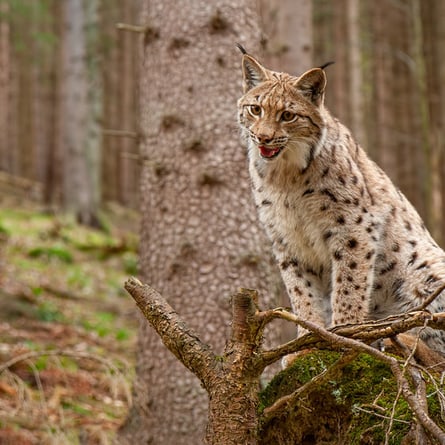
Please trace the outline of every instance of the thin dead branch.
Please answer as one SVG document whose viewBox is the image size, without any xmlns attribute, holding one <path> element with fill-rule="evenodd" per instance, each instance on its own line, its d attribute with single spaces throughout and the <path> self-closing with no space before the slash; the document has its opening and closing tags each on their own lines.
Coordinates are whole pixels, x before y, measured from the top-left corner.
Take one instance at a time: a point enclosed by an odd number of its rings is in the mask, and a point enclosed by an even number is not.
<svg viewBox="0 0 445 445">
<path fill-rule="evenodd" d="M 145 33 L 147 30 L 147 26 L 134 25 L 130 24 L 122 23 L 117 23 L 116 26 L 117 29 L 120 30 L 133 32 L 138 33 Z"/>
<path fill-rule="evenodd" d="M 334 333 L 339 336 L 359 340 L 367 344 L 383 338 L 390 338 L 417 327 L 428 326 L 437 329 L 445 330 L 445 313 L 438 313 L 432 314 L 426 311 L 417 311 L 390 317 L 382 320 L 372 321 L 351 325 L 337 326 L 328 330 L 328 332 Z M 304 348 L 319 348 L 321 349 L 332 348 L 332 344 L 316 335 L 312 332 L 262 353 L 263 364 L 267 366 L 279 360 L 286 355 L 293 353 Z M 266 324 L 278 318 L 296 323 L 294 314 L 282 308 L 273 309 L 259 314 Z"/>
<path fill-rule="evenodd" d="M 407 421 L 402 419 L 392 418 L 390 416 L 386 416 L 370 409 L 367 409 L 362 406 L 357 406 L 353 408 L 355 409 L 354 410 L 362 412 L 368 414 L 370 414 L 379 418 L 386 420 L 391 420 L 391 419 L 395 422 L 401 423 L 409 425 L 411 423 Z M 376 408 L 377 407 L 374 407 L 372 408 Z M 379 407 L 378 408 L 382 408 L 380 407 Z"/>
<path fill-rule="evenodd" d="M 422 311 L 426 309 L 428 305 L 438 297 L 445 289 L 445 284 L 444 284 L 434 291 L 422 304 L 421 304 L 412 310 L 412 312 Z"/>
</svg>

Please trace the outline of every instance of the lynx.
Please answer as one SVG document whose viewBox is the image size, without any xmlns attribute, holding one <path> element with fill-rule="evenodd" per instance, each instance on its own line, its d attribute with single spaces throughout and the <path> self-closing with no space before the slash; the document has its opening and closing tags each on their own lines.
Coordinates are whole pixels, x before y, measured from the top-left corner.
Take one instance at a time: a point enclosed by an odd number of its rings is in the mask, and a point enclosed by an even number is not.
<svg viewBox="0 0 445 445">
<path fill-rule="evenodd" d="M 445 283 L 445 253 L 431 237 L 418 213 L 386 175 L 354 140 L 349 130 L 330 114 L 323 104 L 327 76 L 322 68 L 314 68 L 297 77 L 267 69 L 245 51 L 242 62 L 244 95 L 238 101 L 239 123 L 248 148 L 249 169 L 254 197 L 260 220 L 272 243 L 272 248 L 289 295 L 293 311 L 301 317 L 326 327 L 381 318 L 405 312 L 419 305 Z M 445 355 L 445 332 L 425 329 L 421 338 L 433 350 Z M 443 312 L 445 305 L 445 291 L 426 308 L 432 312 Z"/>
</svg>

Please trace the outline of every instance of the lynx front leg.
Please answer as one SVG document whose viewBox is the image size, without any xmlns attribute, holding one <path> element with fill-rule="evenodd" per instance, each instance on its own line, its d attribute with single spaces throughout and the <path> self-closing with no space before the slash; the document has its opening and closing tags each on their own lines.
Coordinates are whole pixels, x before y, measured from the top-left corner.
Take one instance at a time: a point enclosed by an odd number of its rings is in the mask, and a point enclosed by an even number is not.
<svg viewBox="0 0 445 445">
<path fill-rule="evenodd" d="M 329 301 L 325 293 L 319 276 L 316 271 L 309 268 L 303 268 L 299 263 L 297 259 L 293 259 L 281 261 L 280 266 L 282 277 L 287 289 L 292 307 L 295 314 L 304 319 L 315 323 L 321 326 L 327 326 L 329 323 Z M 305 331 L 300 327 L 298 333 L 300 337 Z"/>
<path fill-rule="evenodd" d="M 332 252 L 332 293 L 331 297 L 332 311 L 332 326 L 341 324 L 362 322 L 366 319 L 368 315 L 374 275 L 374 269 L 375 251 L 370 243 L 360 242 L 354 237 L 350 237 Z"/>
</svg>

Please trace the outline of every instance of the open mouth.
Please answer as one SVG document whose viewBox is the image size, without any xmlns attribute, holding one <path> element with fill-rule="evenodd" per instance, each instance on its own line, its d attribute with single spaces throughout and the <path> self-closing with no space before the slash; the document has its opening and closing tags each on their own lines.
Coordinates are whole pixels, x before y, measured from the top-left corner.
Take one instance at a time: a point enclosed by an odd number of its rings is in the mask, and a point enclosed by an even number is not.
<svg viewBox="0 0 445 445">
<path fill-rule="evenodd" d="M 283 147 L 274 147 L 258 146 L 259 150 L 262 157 L 267 159 L 271 159 L 277 157 L 281 151 L 282 151 Z"/>
</svg>

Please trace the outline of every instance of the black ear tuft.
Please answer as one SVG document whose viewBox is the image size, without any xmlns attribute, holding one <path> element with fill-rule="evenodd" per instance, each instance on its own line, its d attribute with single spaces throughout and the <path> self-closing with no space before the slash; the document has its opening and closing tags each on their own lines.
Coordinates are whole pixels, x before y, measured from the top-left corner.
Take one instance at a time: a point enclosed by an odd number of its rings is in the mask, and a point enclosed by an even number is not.
<svg viewBox="0 0 445 445">
<path fill-rule="evenodd" d="M 248 54 L 244 47 L 240 44 L 239 43 L 235 43 L 237 47 L 243 55 L 244 55 Z"/>
<path fill-rule="evenodd" d="M 319 69 L 326 70 L 324 69 L 331 65 L 335 64 L 335 61 L 330 61 L 318 67 L 321 68 Z"/>
</svg>

